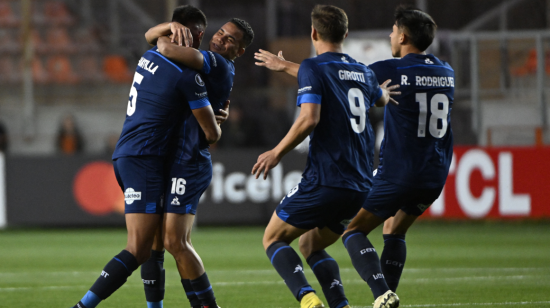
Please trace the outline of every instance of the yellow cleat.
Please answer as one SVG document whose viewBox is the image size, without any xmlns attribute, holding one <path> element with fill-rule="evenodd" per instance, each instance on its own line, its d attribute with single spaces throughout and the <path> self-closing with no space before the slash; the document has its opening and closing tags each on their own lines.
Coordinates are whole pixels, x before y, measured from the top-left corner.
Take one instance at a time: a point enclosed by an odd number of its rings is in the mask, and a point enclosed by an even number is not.
<svg viewBox="0 0 550 308">
<path fill-rule="evenodd" d="M 390 290 L 387 291 L 387 292 L 380 296 L 376 299 L 373 305 L 373 308 L 395 308 L 399 307 L 399 297 L 395 293 Z"/>
<path fill-rule="evenodd" d="M 301 308 L 323 308 L 325 307 L 321 300 L 318 297 L 314 292 L 310 292 L 303 297 L 300 303 L 301 304 Z"/>
</svg>

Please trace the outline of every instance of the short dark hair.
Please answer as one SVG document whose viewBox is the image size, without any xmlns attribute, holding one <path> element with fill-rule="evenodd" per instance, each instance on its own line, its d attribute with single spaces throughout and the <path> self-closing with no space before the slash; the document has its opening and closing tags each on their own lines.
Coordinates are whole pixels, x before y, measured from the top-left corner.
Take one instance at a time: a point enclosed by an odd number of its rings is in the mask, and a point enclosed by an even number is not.
<svg viewBox="0 0 550 308">
<path fill-rule="evenodd" d="M 411 41 L 412 45 L 419 49 L 420 51 L 424 51 L 432 44 L 437 27 L 436 23 L 430 15 L 420 10 L 413 8 L 402 6 L 398 6 L 394 14 L 396 26 L 400 29 L 405 32 L 405 33 Z"/>
<path fill-rule="evenodd" d="M 312 24 L 321 37 L 321 39 L 332 43 L 339 43 L 343 41 L 348 30 L 348 19 L 346 13 L 341 9 L 335 6 L 329 5 L 316 5 L 313 9 L 311 15 Z"/>
<path fill-rule="evenodd" d="M 247 48 L 252 42 L 254 38 L 254 32 L 252 28 L 249 23 L 244 20 L 237 18 L 232 18 L 232 19 L 228 21 L 236 25 L 243 33 L 243 38 L 244 48 Z"/>
<path fill-rule="evenodd" d="M 199 9 L 193 6 L 189 5 L 183 5 L 176 8 L 173 13 L 172 21 L 178 22 L 182 24 L 193 23 L 202 24 L 206 29 L 207 25 L 207 19 L 204 13 Z"/>
</svg>

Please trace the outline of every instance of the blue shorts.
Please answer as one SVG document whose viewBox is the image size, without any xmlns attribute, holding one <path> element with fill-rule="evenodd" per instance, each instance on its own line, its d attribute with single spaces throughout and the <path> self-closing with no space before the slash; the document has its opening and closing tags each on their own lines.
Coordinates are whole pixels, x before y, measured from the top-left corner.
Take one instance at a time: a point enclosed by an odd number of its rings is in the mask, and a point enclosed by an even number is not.
<svg viewBox="0 0 550 308">
<path fill-rule="evenodd" d="M 307 185 L 300 183 L 285 196 L 276 209 L 277 216 L 287 223 L 297 228 L 310 230 L 317 227 L 320 229 L 327 227 L 335 233 L 341 234 L 346 230 L 349 223 L 358 212 L 366 199 L 368 192 L 361 192 L 347 189 L 313 185 Z"/>
<path fill-rule="evenodd" d="M 212 163 L 210 161 L 200 164 L 184 164 L 172 163 L 168 176 L 165 194 L 165 212 L 169 213 L 186 214 L 196 214 L 197 207 L 201 196 L 208 187 L 212 178 Z"/>
<path fill-rule="evenodd" d="M 125 213 L 138 213 L 159 214 L 163 213 L 162 206 L 162 196 L 164 192 L 164 162 L 162 157 L 148 156 L 140 157 L 122 157 L 113 161 L 115 174 L 119 185 L 123 191 L 125 196 Z"/>
<path fill-rule="evenodd" d="M 438 198 L 444 186 L 434 189 L 430 189 L 412 188 L 398 185 L 379 178 L 375 177 L 371 190 L 363 207 L 366 210 L 383 219 L 386 219 L 396 214 L 398 210 L 402 210 L 409 215 L 419 216 Z"/>
</svg>

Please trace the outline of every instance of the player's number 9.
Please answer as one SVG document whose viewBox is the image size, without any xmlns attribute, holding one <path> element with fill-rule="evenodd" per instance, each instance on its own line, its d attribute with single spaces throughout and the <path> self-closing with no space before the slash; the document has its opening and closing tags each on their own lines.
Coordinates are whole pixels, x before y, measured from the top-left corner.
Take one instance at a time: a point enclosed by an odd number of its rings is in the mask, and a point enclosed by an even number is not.
<svg viewBox="0 0 550 308">
<path fill-rule="evenodd" d="M 137 94 L 138 96 L 137 90 L 135 84 L 141 84 L 142 81 L 144 77 L 140 74 L 137 72 L 135 72 L 134 79 L 132 83 L 132 87 L 130 92 L 128 105 L 127 110 L 127 114 L 128 116 L 132 116 L 136 109 Z"/>
<path fill-rule="evenodd" d="M 429 121 L 429 133 L 435 138 L 442 138 L 446 134 L 448 123 L 449 102 L 448 97 L 444 94 L 439 93 L 433 96 L 430 101 L 430 105 L 431 115 Z M 419 112 L 418 137 L 425 137 L 426 135 L 427 111 L 428 113 L 427 98 L 427 93 L 416 93 L 416 100 L 419 104 Z M 438 128 L 438 123 L 441 119 L 441 129 Z M 442 109 L 439 109 L 440 102 L 442 105 Z"/>
<path fill-rule="evenodd" d="M 359 123 L 357 123 L 357 119 L 354 117 L 350 118 L 351 126 L 355 133 L 361 133 L 364 131 L 366 123 L 366 109 L 364 101 L 364 96 L 360 89 L 356 88 L 351 88 L 348 92 L 348 99 L 351 113 L 355 116 L 359 117 Z M 356 105 L 356 99 L 358 100 L 359 106 Z"/>
</svg>

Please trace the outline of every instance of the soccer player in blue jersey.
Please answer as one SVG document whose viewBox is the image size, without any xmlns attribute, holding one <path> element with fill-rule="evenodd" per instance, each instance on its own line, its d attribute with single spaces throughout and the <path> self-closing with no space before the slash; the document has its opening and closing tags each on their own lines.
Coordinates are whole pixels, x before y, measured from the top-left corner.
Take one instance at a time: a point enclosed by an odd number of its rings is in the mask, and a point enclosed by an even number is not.
<svg viewBox="0 0 550 308">
<path fill-rule="evenodd" d="M 214 143 L 221 137 L 221 131 L 207 97 L 205 84 L 197 72 L 182 65 L 172 62 L 160 54 L 156 47 L 144 53 L 138 64 L 131 87 L 126 118 L 121 135 L 113 155 L 113 161 L 116 177 L 125 195 L 125 215 L 128 232 L 127 246 L 106 265 L 101 274 L 92 287 L 75 307 L 82 308 L 93 308 L 123 285 L 135 269 L 149 259 L 155 234 L 162 221 L 163 210 L 162 197 L 165 187 L 165 162 L 170 141 L 176 132 L 178 123 L 183 120 L 194 124 L 193 130 L 197 136 L 192 140 L 197 143 L 200 129 L 201 142 Z"/>
<path fill-rule="evenodd" d="M 191 117 L 185 120 L 180 130 L 177 150 L 170 163 L 165 196 L 165 225 L 163 234 L 157 235 L 151 259 L 142 266 L 142 276 L 149 308 L 161 308 L 164 295 L 164 279 L 162 266 L 164 246 L 174 256 L 181 277 L 181 281 L 192 308 L 209 307 L 217 307 L 213 291 L 202 262 L 191 243 L 191 232 L 200 196 L 207 188 L 212 177 L 212 165 L 206 142 L 196 144 L 191 139 L 195 136 L 199 136 L 200 130 Z M 151 45 L 158 44 L 158 51 L 170 59 L 183 64 L 200 72 L 208 93 L 208 98 L 215 110 L 219 109 L 223 121 L 224 104 L 230 95 L 235 72 L 233 60 L 244 53 L 245 48 L 252 42 L 254 34 L 251 27 L 244 21 L 236 18 L 232 19 L 218 30 L 210 42 L 210 51 L 200 51 L 196 45 L 189 48 L 172 44 L 172 41 L 182 44 L 183 31 L 190 32 L 194 38 L 201 40 L 207 24 L 205 15 L 198 9 L 188 5 L 177 8 L 174 14 L 182 10 L 186 12 L 187 19 L 199 18 L 202 23 L 196 23 L 194 28 L 188 29 L 188 23 L 178 23 L 177 20 L 153 27 L 146 34 L 146 39 Z M 178 37 L 167 38 L 168 34 L 178 35 Z"/>
<path fill-rule="evenodd" d="M 405 234 L 414 221 L 433 203 L 440 194 L 445 183 L 452 157 L 453 138 L 450 122 L 450 115 L 454 94 L 454 72 L 450 65 L 425 52 L 433 41 L 437 27 L 431 16 L 417 9 L 398 7 L 395 12 L 395 22 L 390 35 L 392 54 L 396 59 L 377 62 L 368 66 L 375 72 L 379 81 L 390 79 L 401 85 L 402 94 L 395 98 L 400 102 L 399 107 L 387 105 L 385 110 L 384 123 L 385 136 L 381 146 L 379 168 L 374 180 L 373 187 L 363 207 L 350 224 L 343 238 L 354 265 L 363 279 L 367 281 L 377 299 L 374 307 L 383 307 L 398 301 L 387 295 L 396 291 L 406 258 Z M 285 72 L 295 76 L 299 65 L 283 60 L 281 52 L 278 57 L 263 50 L 255 56 L 262 61 L 258 65 Z M 380 265 L 375 251 L 366 236 L 376 227 L 385 221 L 383 230 L 385 246 L 381 256 Z"/>
<path fill-rule="evenodd" d="M 252 170 L 257 179 L 263 171 L 263 179 L 267 177 L 268 171 L 276 166 L 281 158 L 309 135 L 311 139 L 307 164 L 301 182 L 285 196 L 276 209 L 265 231 L 263 244 L 269 259 L 288 287 L 303 308 L 325 307 L 306 279 L 300 258 L 289 244 L 298 237 L 300 250 L 316 276 L 331 308 L 350 308 L 344 292 L 337 263 L 324 249 L 339 239 L 349 222 L 356 214 L 366 199 L 372 183 L 372 167 L 374 151 L 374 137 L 367 110 L 374 105 L 381 107 L 388 104 L 390 92 L 398 86 L 386 88 L 389 80 L 380 86 L 373 72 L 367 67 L 342 52 L 343 41 L 347 35 L 348 19 L 343 9 L 327 5 L 316 5 L 312 12 L 312 41 L 318 57 L 304 60 L 299 68 L 298 77 L 299 86 L 297 104 L 301 109 L 299 116 L 283 140 L 272 150 L 260 155 Z"/>
</svg>

